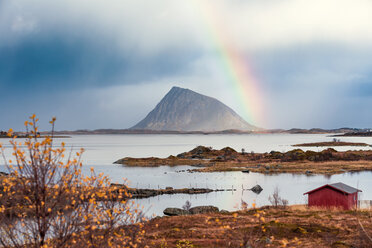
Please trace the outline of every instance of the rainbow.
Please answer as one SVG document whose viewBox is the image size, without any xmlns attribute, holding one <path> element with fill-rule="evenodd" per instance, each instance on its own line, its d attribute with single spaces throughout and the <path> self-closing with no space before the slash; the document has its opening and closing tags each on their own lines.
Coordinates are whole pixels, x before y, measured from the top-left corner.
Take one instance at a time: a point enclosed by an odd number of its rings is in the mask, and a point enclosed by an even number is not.
<svg viewBox="0 0 372 248">
<path fill-rule="evenodd" d="M 192 0 L 195 8 L 200 11 L 201 15 L 205 21 L 210 39 L 215 48 L 218 52 L 221 61 L 226 72 L 226 76 L 233 87 L 236 95 L 245 112 L 241 115 L 249 122 L 255 125 L 264 125 L 264 110 L 263 97 L 259 86 L 259 82 L 253 73 L 246 57 L 243 56 L 238 50 L 229 37 L 232 37 L 225 31 L 227 30 L 224 26 L 223 19 L 219 17 L 218 12 L 215 8 L 214 4 L 218 4 L 217 1 L 211 1 L 212 5 L 209 0 Z"/>
</svg>

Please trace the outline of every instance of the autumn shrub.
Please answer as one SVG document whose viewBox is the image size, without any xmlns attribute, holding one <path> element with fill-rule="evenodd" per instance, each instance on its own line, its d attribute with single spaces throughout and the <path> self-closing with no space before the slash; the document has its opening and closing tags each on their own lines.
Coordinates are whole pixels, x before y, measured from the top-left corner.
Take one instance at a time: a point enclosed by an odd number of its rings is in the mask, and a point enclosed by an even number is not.
<svg viewBox="0 0 372 248">
<path fill-rule="evenodd" d="M 5 247 L 121 247 L 139 247 L 143 236 L 142 226 L 139 219 L 140 213 L 139 209 L 128 200 L 130 196 L 126 191 L 126 187 L 112 187 L 108 178 L 101 174 L 97 176 L 92 168 L 90 175 L 83 175 L 82 170 L 81 156 L 84 151 L 83 149 L 73 154 L 72 150 L 65 157 L 66 147 L 63 141 L 59 146 L 54 146 L 54 128 L 55 118 L 50 122 L 52 127 L 51 134 L 41 138 L 37 126 L 38 119 L 33 115 L 25 124 L 27 138 L 22 142 L 18 142 L 15 135 L 9 129 L 10 144 L 13 150 L 12 159 L 5 158 L 3 146 L 1 149 L 8 175 L 0 177 L 0 246 Z"/>
<path fill-rule="evenodd" d="M 187 210 L 185 211 L 189 211 L 191 207 L 191 205 L 192 205 L 190 201 L 187 200 L 183 206 L 182 205 L 182 209 Z"/>
<path fill-rule="evenodd" d="M 280 191 L 278 187 L 275 187 L 274 191 L 273 191 L 272 195 L 269 196 L 268 199 L 272 206 L 276 208 L 281 207 L 286 207 L 288 204 L 288 200 L 284 199 L 280 196 Z"/>
</svg>

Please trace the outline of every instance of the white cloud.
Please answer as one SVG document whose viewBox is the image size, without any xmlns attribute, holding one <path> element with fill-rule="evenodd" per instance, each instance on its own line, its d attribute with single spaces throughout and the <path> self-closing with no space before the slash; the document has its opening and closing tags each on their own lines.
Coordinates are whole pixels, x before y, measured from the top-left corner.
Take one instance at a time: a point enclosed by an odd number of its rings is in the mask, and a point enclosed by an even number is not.
<svg viewBox="0 0 372 248">
<path fill-rule="evenodd" d="M 202 31 L 198 29 L 199 20 L 196 14 L 187 1 L 177 0 L 163 0 L 155 1 L 139 0 L 135 1 L 127 0 L 58 0 L 54 1 L 42 0 L 29 1 L 25 0 L 3 2 L 0 11 L 0 32 L 7 35 L 0 38 L 0 42 L 6 40 L 11 42 L 20 37 L 11 32 L 14 28 L 14 24 L 21 16 L 23 28 L 27 25 L 37 28 L 42 32 L 64 32 L 70 35 L 85 33 L 97 39 L 109 39 L 118 46 L 123 48 L 124 52 L 130 49 L 135 49 L 139 55 L 155 55 L 171 49 L 184 49 L 191 46 L 202 43 Z"/>
<path fill-rule="evenodd" d="M 225 27 L 229 28 L 237 43 L 250 50 L 261 49 L 292 45 L 298 43 L 325 42 L 334 42 L 338 44 L 363 45 L 369 45 L 372 40 L 372 1 L 366 0 L 358 0 L 354 1 L 344 0 L 315 0 L 311 1 L 303 0 L 281 0 L 279 1 L 216 1 L 221 4 L 219 9 L 220 17 L 224 17 Z"/>
<path fill-rule="evenodd" d="M 327 42 L 344 43 L 354 45 L 369 45 L 372 40 L 372 0 L 312 0 L 245 1 L 233 0 L 159 0 L 155 1 L 141 0 L 112 0 L 108 1 L 100 0 L 38 0 L 34 1 L 20 0 L 3 2 L 0 12 L 0 30 L 5 31 L 10 26 L 27 31 L 37 26 L 42 29 L 57 30 L 77 30 L 83 32 L 96 33 L 97 37 L 109 36 L 125 49 L 138 49 L 138 53 L 149 54 L 155 54 L 165 50 L 189 47 L 202 47 L 213 46 L 214 41 L 209 38 L 208 29 L 231 37 L 231 42 L 251 51 L 289 45 L 296 43 L 319 42 Z M 206 16 L 211 16 L 218 22 L 209 25 Z"/>
</svg>

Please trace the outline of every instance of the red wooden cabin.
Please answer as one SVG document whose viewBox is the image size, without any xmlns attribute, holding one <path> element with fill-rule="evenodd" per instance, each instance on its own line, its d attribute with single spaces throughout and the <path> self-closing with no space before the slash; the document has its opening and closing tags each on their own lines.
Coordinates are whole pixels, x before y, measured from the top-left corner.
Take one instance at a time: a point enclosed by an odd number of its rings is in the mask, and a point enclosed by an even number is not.
<svg viewBox="0 0 372 248">
<path fill-rule="evenodd" d="M 304 194 L 308 194 L 308 206 L 329 207 L 338 207 L 342 208 L 346 210 L 352 209 L 357 207 L 358 199 L 358 192 L 362 191 L 342 183 L 335 183 L 333 184 L 327 184 L 325 185 L 305 193 Z"/>
</svg>

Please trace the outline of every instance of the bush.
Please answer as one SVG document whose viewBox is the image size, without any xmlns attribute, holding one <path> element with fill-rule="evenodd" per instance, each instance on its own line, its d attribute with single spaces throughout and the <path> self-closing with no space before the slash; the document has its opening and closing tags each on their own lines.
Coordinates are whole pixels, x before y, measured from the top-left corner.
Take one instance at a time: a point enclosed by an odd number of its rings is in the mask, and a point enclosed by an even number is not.
<svg viewBox="0 0 372 248">
<path fill-rule="evenodd" d="M 127 247 L 141 242 L 141 224 L 134 224 L 139 221 L 140 211 L 133 206 L 128 200 L 130 196 L 124 187 L 111 187 L 109 179 L 101 174 L 96 176 L 92 168 L 90 176 L 84 176 L 81 171 L 82 167 L 81 156 L 84 150 L 82 149 L 74 155 L 70 152 L 69 156 L 65 157 L 66 146 L 63 142 L 56 149 L 53 144 L 55 118 L 51 121 L 52 131 L 50 136 L 40 137 L 37 125 L 38 119 L 33 115 L 30 121 L 25 122 L 27 138 L 24 143 L 18 142 L 14 136 L 10 143 L 13 149 L 14 161 L 6 159 L 3 155 L 9 175 L 2 177 L 0 184 L 0 244 L 4 247 L 76 247 L 80 246 L 95 247 L 109 247 L 118 242 Z M 134 223 L 130 236 L 123 226 Z M 12 129 L 8 134 L 12 137 Z"/>
<path fill-rule="evenodd" d="M 280 192 L 278 187 L 275 187 L 273 194 L 269 196 L 268 200 L 269 200 L 272 205 L 273 206 L 277 208 L 278 207 L 286 207 L 288 204 L 288 200 L 284 199 L 281 198 L 279 194 Z"/>
<path fill-rule="evenodd" d="M 190 201 L 187 200 L 183 206 L 182 207 L 184 210 L 189 211 L 192 205 Z"/>
</svg>

